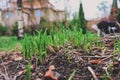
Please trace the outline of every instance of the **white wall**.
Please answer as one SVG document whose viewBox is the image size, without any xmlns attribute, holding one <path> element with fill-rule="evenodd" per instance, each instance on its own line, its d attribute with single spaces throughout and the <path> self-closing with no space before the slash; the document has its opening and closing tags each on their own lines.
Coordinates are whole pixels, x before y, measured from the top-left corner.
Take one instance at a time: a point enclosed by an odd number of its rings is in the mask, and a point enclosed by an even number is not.
<svg viewBox="0 0 120 80">
<path fill-rule="evenodd" d="M 118 4 L 118 8 L 120 8 L 120 0 L 116 0 L 119 2 L 117 2 Z"/>
<path fill-rule="evenodd" d="M 2 10 L 7 8 L 11 6 L 10 5 L 8 2 L 10 0 L 0 0 L 0 9 L 2 9 Z"/>
<path fill-rule="evenodd" d="M 84 11 L 86 21 L 87 20 L 89 20 L 99 18 L 104 17 L 109 15 L 112 3 L 113 0 L 82 0 Z M 66 10 L 67 10 L 67 11 L 69 14 L 69 19 L 72 19 L 73 18 L 73 14 L 78 13 L 79 9 L 80 0 L 49 0 L 55 7 L 55 9 Z M 107 12 L 106 13 L 102 11 L 98 11 L 100 10 L 96 7 L 103 1 L 107 1 L 108 3 L 109 4 L 105 4 L 108 8 L 107 7 Z M 120 1 L 118 6 L 119 6 L 120 9 Z"/>
<path fill-rule="evenodd" d="M 82 0 L 84 11 L 86 20 L 89 20 L 102 17 L 109 15 L 111 6 L 113 0 Z M 80 0 L 49 0 L 54 6 L 55 9 L 64 10 L 66 10 L 69 15 L 68 16 L 69 19 L 72 19 L 73 18 L 73 14 L 74 14 L 78 13 L 79 9 Z M 108 6 L 107 13 L 102 12 L 104 11 L 99 11 L 97 7 L 100 2 L 103 2 L 101 1 L 106 1 L 110 4 L 105 4 Z M 4 9 L 10 6 L 10 5 L 6 3 L 10 0 L 0 0 L 0 10 L 1 8 Z M 118 6 L 120 9 L 120 0 L 118 0 Z"/>
</svg>

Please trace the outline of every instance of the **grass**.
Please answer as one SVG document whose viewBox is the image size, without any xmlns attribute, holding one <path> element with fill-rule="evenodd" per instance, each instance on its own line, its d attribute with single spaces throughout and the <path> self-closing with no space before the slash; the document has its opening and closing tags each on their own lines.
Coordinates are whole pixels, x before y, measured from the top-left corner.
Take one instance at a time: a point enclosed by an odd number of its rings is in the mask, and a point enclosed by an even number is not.
<svg viewBox="0 0 120 80">
<path fill-rule="evenodd" d="M 76 70 L 73 70 L 73 71 L 68 80 L 72 80 L 72 79 L 76 72 Z"/>
<path fill-rule="evenodd" d="M 0 51 L 8 51 L 14 49 L 17 45 L 18 43 L 19 45 L 19 41 L 17 41 L 17 37 L 13 36 L 9 37 L 11 36 L 1 36 L 0 39 Z"/>
<path fill-rule="evenodd" d="M 31 76 L 31 64 L 30 62 L 27 66 L 27 69 L 26 80 L 30 80 Z"/>
<path fill-rule="evenodd" d="M 74 27 L 74 29 L 73 30 L 69 29 L 65 29 L 65 28 L 63 25 L 59 31 L 54 31 L 56 30 L 52 29 L 49 35 L 47 34 L 46 30 L 44 31 L 42 30 L 38 32 L 38 35 L 30 36 L 32 35 L 27 35 L 27 34 L 25 35 L 23 40 L 19 41 L 18 42 L 17 37 L 13 36 L 2 36 L 0 39 L 0 51 L 8 51 L 16 49 L 17 45 L 20 43 L 21 48 L 22 46 L 22 52 L 25 58 L 29 59 L 33 57 L 34 56 L 38 56 L 41 63 L 42 63 L 43 57 L 47 55 L 46 50 L 47 46 L 53 45 L 54 46 L 65 46 L 65 43 L 68 41 L 72 43 L 73 43 L 73 45 L 81 46 L 82 43 L 83 45 L 83 49 L 87 50 L 87 44 L 90 43 L 90 50 L 92 47 L 92 41 L 97 38 L 94 34 L 88 32 L 86 35 L 83 35 L 81 30 L 76 30 L 78 29 Z M 84 41 L 84 45 L 83 43 Z"/>
<path fill-rule="evenodd" d="M 74 45 L 81 46 L 81 44 L 83 45 L 82 50 L 83 48 L 85 52 L 83 53 L 85 53 L 88 47 L 88 43 L 90 44 L 90 48 L 88 49 L 92 49 L 92 43 L 95 39 L 99 39 L 97 37 L 97 35 L 95 35 L 89 32 L 88 31 L 86 35 L 84 35 L 82 34 L 82 30 L 77 30 L 77 29 L 75 26 L 73 30 L 69 29 L 65 29 L 65 28 L 63 25 L 60 30 L 59 28 L 59 31 L 57 31 L 53 29 L 51 29 L 49 36 L 46 31 L 45 29 L 45 31 L 43 30 L 38 31 L 38 34 L 33 36 L 27 35 L 25 35 L 23 40 L 21 42 L 22 48 L 22 52 L 25 58 L 29 59 L 33 57 L 34 56 L 38 56 L 39 58 L 40 63 L 44 62 L 43 61 L 44 56 L 48 55 L 47 54 L 46 50 L 47 46 L 53 45 L 54 46 L 63 46 L 64 48 L 66 41 L 67 43 L 67 41 L 72 43 L 73 45 L 74 47 Z"/>
</svg>

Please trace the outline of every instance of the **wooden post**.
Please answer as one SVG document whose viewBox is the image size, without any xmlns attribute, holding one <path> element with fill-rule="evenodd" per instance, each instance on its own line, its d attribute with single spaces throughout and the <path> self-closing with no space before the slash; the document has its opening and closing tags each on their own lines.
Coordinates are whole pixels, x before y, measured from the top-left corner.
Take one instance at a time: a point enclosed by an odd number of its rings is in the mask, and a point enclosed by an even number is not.
<svg viewBox="0 0 120 80">
<path fill-rule="evenodd" d="M 18 39 L 22 39 L 24 36 L 23 21 L 23 17 L 22 10 L 22 0 L 17 0 L 17 5 L 18 7 L 17 12 L 18 16 L 17 14 L 18 22 Z"/>
</svg>

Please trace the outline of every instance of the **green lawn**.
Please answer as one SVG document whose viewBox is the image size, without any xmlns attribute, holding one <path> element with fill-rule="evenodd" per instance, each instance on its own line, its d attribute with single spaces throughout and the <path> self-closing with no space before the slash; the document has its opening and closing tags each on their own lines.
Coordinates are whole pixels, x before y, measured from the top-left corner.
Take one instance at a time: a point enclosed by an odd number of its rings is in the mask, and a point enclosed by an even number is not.
<svg viewBox="0 0 120 80">
<path fill-rule="evenodd" d="M 13 49 L 17 47 L 16 46 L 19 44 L 19 40 L 18 42 L 17 37 L 13 36 L 1 36 L 0 39 L 0 51 L 8 51 Z"/>
</svg>

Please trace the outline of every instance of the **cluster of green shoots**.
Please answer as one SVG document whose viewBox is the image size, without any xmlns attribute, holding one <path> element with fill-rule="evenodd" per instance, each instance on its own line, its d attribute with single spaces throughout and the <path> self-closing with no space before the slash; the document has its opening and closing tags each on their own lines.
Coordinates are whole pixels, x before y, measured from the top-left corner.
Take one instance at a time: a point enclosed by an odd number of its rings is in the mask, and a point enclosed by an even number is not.
<svg viewBox="0 0 120 80">
<path fill-rule="evenodd" d="M 92 42 L 98 39 L 97 35 L 93 34 L 89 32 L 86 32 L 88 33 L 83 35 L 82 32 L 82 30 L 78 30 L 75 25 L 74 27 L 73 25 L 74 29 L 71 30 L 70 28 L 65 28 L 65 26 L 61 26 L 61 29 L 60 27 L 59 31 L 54 30 L 54 29 L 53 27 L 49 34 L 47 34 L 46 30 L 44 31 L 42 30 L 38 31 L 38 34 L 33 36 L 27 35 L 25 35 L 25 36 L 21 43 L 22 45 L 22 52 L 25 57 L 26 58 L 30 59 L 31 58 L 34 56 L 38 56 L 39 58 L 39 60 L 42 64 L 43 60 L 43 56 L 44 58 L 47 54 L 46 50 L 47 46 L 51 45 L 54 46 L 64 46 L 67 41 L 72 42 L 74 46 L 75 45 L 80 46 L 82 45 L 84 50 L 86 50 L 89 43 L 89 49 L 92 49 Z"/>
<path fill-rule="evenodd" d="M 120 54 L 120 38 L 118 41 L 118 48 L 117 49 Z"/>
</svg>

